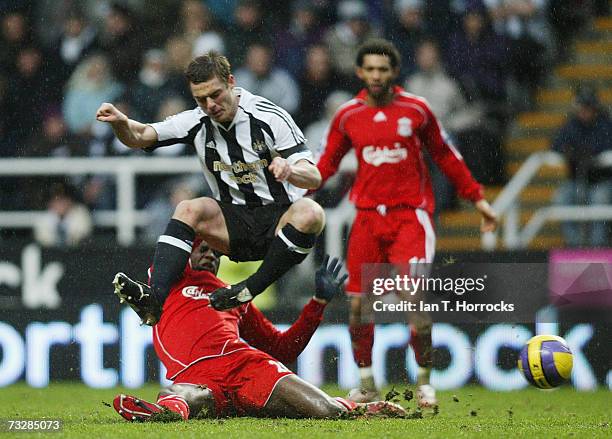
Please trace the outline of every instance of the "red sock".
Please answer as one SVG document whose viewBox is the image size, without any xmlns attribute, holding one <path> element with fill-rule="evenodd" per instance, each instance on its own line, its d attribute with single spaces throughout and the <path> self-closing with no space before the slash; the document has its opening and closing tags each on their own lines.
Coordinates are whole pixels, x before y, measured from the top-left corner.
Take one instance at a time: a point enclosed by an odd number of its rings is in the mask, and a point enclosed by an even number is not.
<svg viewBox="0 0 612 439">
<path fill-rule="evenodd" d="M 189 407 L 185 399 L 180 396 L 171 394 L 159 397 L 157 401 L 157 404 L 166 408 L 176 413 L 180 414 L 183 419 L 186 420 L 189 418 L 189 414 L 190 412 Z"/>
<path fill-rule="evenodd" d="M 348 328 L 351 336 L 352 346 L 355 361 L 359 367 L 370 367 L 372 364 L 372 350 L 374 339 L 374 323 L 365 323 L 367 324 L 352 325 Z"/>
<path fill-rule="evenodd" d="M 421 367 L 432 367 L 432 341 L 431 332 L 421 333 L 417 333 L 415 328 L 411 326 L 411 331 L 410 344 L 415 352 L 415 356 L 417 364 Z"/>
<path fill-rule="evenodd" d="M 335 397 L 334 399 L 345 407 L 348 411 L 352 411 L 353 410 L 357 407 L 357 403 L 354 402 L 340 397 Z"/>
</svg>

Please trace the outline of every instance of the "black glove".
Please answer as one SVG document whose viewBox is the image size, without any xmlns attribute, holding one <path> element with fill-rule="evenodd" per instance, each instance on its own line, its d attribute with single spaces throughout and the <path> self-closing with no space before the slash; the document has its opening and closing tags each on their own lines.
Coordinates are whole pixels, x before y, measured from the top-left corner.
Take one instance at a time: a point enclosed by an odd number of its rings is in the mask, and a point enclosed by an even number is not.
<svg viewBox="0 0 612 439">
<path fill-rule="evenodd" d="M 338 276 L 343 266 L 341 262 L 336 258 L 334 258 L 328 263 L 330 256 L 326 255 L 320 267 L 316 272 L 315 279 L 316 290 L 315 294 L 315 298 L 330 302 L 335 295 L 343 289 L 343 285 L 349 274 L 345 274 L 338 279 Z"/>
</svg>

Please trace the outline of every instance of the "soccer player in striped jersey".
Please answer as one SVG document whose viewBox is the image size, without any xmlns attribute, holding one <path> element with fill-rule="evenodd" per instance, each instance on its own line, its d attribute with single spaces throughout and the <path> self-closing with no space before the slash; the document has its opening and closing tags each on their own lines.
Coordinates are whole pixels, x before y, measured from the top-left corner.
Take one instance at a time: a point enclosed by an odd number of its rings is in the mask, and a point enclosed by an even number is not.
<svg viewBox="0 0 612 439">
<path fill-rule="evenodd" d="M 219 310 L 230 309 L 251 300 L 288 270 L 307 256 L 324 227 L 325 218 L 323 209 L 314 201 L 302 197 L 307 190 L 317 188 L 322 180 L 301 131 L 287 112 L 268 100 L 236 86 L 228 60 L 215 51 L 193 59 L 185 73 L 197 107 L 173 116 L 162 122 L 147 124 L 130 119 L 110 103 L 103 103 L 97 111 L 97 120 L 110 123 L 119 140 L 131 148 L 152 149 L 178 143 L 190 144 L 195 148 L 207 182 L 213 192 L 213 198 L 204 197 L 182 202 L 178 205 L 164 233 L 158 240 L 154 260 L 155 272 L 151 281 L 152 290 L 161 307 L 170 290 L 170 286 L 178 279 L 188 259 L 196 236 L 205 239 L 211 247 L 238 261 L 264 260 L 257 272 L 239 284 L 217 290 L 211 297 L 211 305 Z"/>
<path fill-rule="evenodd" d="M 374 337 L 374 319 L 373 310 L 361 284 L 361 265 L 371 263 L 391 263 L 403 271 L 411 263 L 433 263 L 435 248 L 435 236 L 432 220 L 434 201 L 432 186 L 424 156 L 426 151 L 455 186 L 460 196 L 473 202 L 482 216 L 482 231 L 493 231 L 496 226 L 496 215 L 483 196 L 482 186 L 475 181 L 460 154 L 453 145 L 423 98 L 407 93 L 395 84 L 400 68 L 400 55 L 392 43 L 384 40 L 374 40 L 363 44 L 357 55 L 357 74 L 366 86 L 357 96 L 338 109 L 332 121 L 324 141 L 324 151 L 317 165 L 324 182 L 336 172 L 343 157 L 353 147 L 358 159 L 358 168 L 350 196 L 357 209 L 348 245 L 347 262 L 349 280 L 346 290 L 351 299 L 350 318 L 350 330 L 355 360 L 360 368 L 361 386 L 349 395 L 356 401 L 365 401 L 379 398 L 372 374 L 372 349 Z M 421 406 L 436 405 L 435 390 L 428 384 L 432 361 L 431 319 L 426 313 L 412 312 L 407 316 L 412 326 L 411 341 L 419 367 L 417 397 Z"/>
</svg>

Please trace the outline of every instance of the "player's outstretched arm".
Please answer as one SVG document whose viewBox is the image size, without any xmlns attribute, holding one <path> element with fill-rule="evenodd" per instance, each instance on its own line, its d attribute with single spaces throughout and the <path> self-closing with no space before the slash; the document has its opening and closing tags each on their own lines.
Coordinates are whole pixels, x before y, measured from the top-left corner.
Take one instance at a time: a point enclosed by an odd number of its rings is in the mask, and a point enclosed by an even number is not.
<svg viewBox="0 0 612 439">
<path fill-rule="evenodd" d="M 476 208 L 482 216 L 481 227 L 481 231 L 482 233 L 495 231 L 498 225 L 498 217 L 495 211 L 485 199 L 481 199 L 474 204 Z"/>
<path fill-rule="evenodd" d="M 239 329 L 241 337 L 252 346 L 265 352 L 284 363 L 290 363 L 296 360 L 299 355 L 305 348 L 322 320 L 325 307 L 328 302 L 341 291 L 347 275 L 340 276 L 343 264 L 334 257 L 330 263 L 328 254 L 323 263 L 317 271 L 315 278 L 316 287 L 313 299 L 306 304 L 297 320 L 285 331 L 280 331 L 251 303 L 248 310 L 241 320 Z"/>
<path fill-rule="evenodd" d="M 158 139 L 157 132 L 149 125 L 130 119 L 111 103 L 103 103 L 96 112 L 96 119 L 99 121 L 110 123 L 115 134 L 120 141 L 130 148 L 146 148 L 154 145 Z"/>
</svg>

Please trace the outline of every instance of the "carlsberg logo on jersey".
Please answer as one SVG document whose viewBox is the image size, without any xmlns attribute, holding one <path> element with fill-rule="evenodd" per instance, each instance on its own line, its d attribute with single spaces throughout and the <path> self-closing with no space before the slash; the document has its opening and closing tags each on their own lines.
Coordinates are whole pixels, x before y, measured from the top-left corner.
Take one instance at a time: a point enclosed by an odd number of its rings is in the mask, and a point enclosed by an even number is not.
<svg viewBox="0 0 612 439">
<path fill-rule="evenodd" d="M 187 286 L 182 289 L 182 292 L 183 296 L 197 300 L 206 299 L 208 298 L 208 294 L 204 293 L 202 289 L 196 286 Z"/>
<path fill-rule="evenodd" d="M 396 142 L 393 149 L 386 146 L 382 147 L 368 146 L 364 147 L 362 155 L 365 162 L 374 166 L 377 167 L 385 163 L 389 163 L 391 164 L 400 162 L 406 159 L 408 155 L 408 150 L 402 147 L 401 143 Z"/>
</svg>

